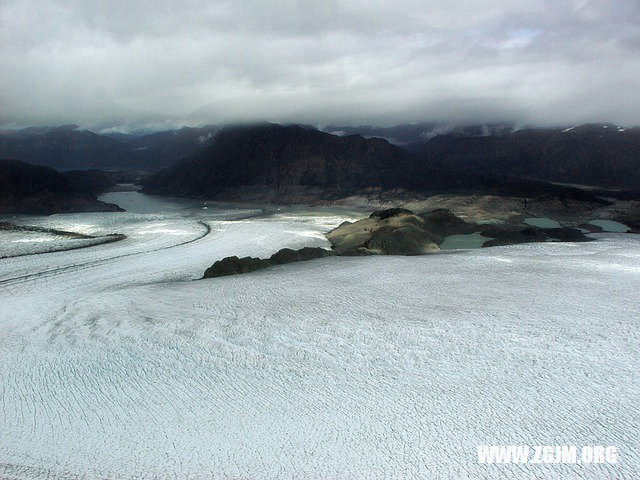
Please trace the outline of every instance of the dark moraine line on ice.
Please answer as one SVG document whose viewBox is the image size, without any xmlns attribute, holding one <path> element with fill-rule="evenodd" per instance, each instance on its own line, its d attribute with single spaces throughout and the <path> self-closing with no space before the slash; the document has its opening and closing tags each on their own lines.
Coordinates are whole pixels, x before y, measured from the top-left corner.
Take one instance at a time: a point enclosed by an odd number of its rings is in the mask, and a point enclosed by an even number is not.
<svg viewBox="0 0 640 480">
<path fill-rule="evenodd" d="M 65 272 L 79 270 L 94 266 L 105 264 L 113 260 L 129 257 L 142 254 L 165 250 L 189 244 L 202 239 L 211 233 L 211 227 L 206 223 L 202 221 L 196 222 L 205 228 L 204 233 L 196 238 L 176 244 L 159 248 L 130 253 L 122 255 L 118 255 L 106 258 L 83 263 L 65 266 L 30 274 L 23 275 L 0 280 L 0 285 L 10 285 L 27 281 L 33 278 L 40 278 Z"/>
<path fill-rule="evenodd" d="M 95 236 L 74 232 L 42 227 L 27 225 L 18 225 L 2 221 L 0 224 L 0 230 L 13 231 L 26 231 L 43 233 L 47 233 L 64 237 L 76 239 L 89 239 L 96 238 Z"/>
<path fill-rule="evenodd" d="M 81 245 L 70 247 L 66 247 L 39 252 L 34 252 L 11 255 L 0 256 L 0 259 L 12 258 L 35 255 L 40 255 L 81 249 L 94 247 L 116 242 L 126 239 L 126 235 L 120 234 L 110 234 L 100 237 L 90 237 L 85 240 L 96 240 L 96 243 L 92 243 L 85 245 Z"/>
</svg>

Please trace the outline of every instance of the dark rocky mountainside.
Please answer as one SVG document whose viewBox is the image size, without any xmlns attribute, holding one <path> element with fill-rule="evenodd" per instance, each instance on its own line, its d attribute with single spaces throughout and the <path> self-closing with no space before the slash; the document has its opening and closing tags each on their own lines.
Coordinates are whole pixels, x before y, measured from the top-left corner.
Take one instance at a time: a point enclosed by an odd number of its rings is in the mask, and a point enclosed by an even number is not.
<svg viewBox="0 0 640 480">
<path fill-rule="evenodd" d="M 215 133 L 219 130 L 219 126 L 210 125 L 202 127 L 184 127 L 177 130 L 160 131 L 143 135 L 120 135 L 119 140 L 126 145 L 130 164 L 141 169 L 145 168 L 151 171 L 156 171 L 174 164 L 189 157 L 202 148 L 206 147 Z"/>
<path fill-rule="evenodd" d="M 0 160 L 0 213 L 19 214 L 38 214 L 47 215 L 57 213 L 100 211 L 122 211 L 118 206 L 98 201 L 94 195 L 78 187 L 63 175 L 52 168 L 32 165 L 14 160 Z"/>
<path fill-rule="evenodd" d="M 217 198 L 241 187 L 261 186 L 270 191 L 284 192 L 292 187 L 308 187 L 338 195 L 366 187 L 396 188 L 410 186 L 415 168 L 415 162 L 411 155 L 381 139 L 365 139 L 358 135 L 341 137 L 297 126 L 286 127 L 274 124 L 225 128 L 218 133 L 210 146 L 187 160 L 148 179 L 145 185 L 145 192 L 192 197 Z"/>
<path fill-rule="evenodd" d="M 554 195 L 563 198 L 582 194 L 547 182 L 596 185 L 611 189 L 640 190 L 640 128 L 623 128 L 612 125 L 584 125 L 567 129 L 527 129 L 513 131 L 511 126 L 502 124 L 461 126 L 421 123 L 384 128 L 370 127 L 326 127 L 338 135 L 332 135 L 309 126 L 264 124 L 251 126 L 185 128 L 148 134 L 115 133 L 100 135 L 73 125 L 0 131 L 0 158 L 12 158 L 61 170 L 92 169 L 162 172 L 147 183 L 147 192 L 196 197 L 224 197 L 235 200 L 272 200 L 313 201 L 319 197 L 334 198 L 362 188 L 406 189 L 438 193 L 461 192 L 481 192 L 506 196 Z M 638 199 L 638 193 L 631 192 L 629 199 Z"/>
<path fill-rule="evenodd" d="M 339 136 L 297 126 L 282 126 L 275 124 L 225 128 L 216 134 L 210 146 L 200 151 L 189 159 L 146 179 L 144 191 L 148 193 L 197 198 L 265 202 L 304 203 L 345 197 L 368 189 L 393 190 L 401 189 L 435 193 L 464 192 L 480 192 L 500 195 L 525 196 L 549 195 L 588 201 L 600 201 L 592 195 L 581 190 L 539 181 L 482 173 L 470 168 L 451 168 L 416 156 L 379 138 L 366 139 L 359 135 Z"/>
<path fill-rule="evenodd" d="M 640 186 L 640 128 L 625 129 L 611 125 L 585 125 L 569 129 L 526 129 L 504 135 L 486 136 L 441 135 L 433 138 L 419 148 L 421 156 L 433 164 L 458 169 L 560 182 L 639 190 Z"/>
<path fill-rule="evenodd" d="M 360 134 L 368 138 L 377 137 L 383 138 L 411 152 L 419 155 L 433 166 L 438 165 L 449 168 L 466 169 L 501 175 L 534 178 L 551 181 L 638 190 L 640 177 L 640 127 L 628 128 L 604 124 L 588 124 L 566 128 L 529 128 L 516 130 L 509 124 L 451 125 L 439 123 L 416 123 L 385 127 L 359 126 L 330 126 L 324 130 L 340 134 Z"/>
<path fill-rule="evenodd" d="M 369 126 L 354 127 L 338 126 L 326 127 L 326 131 L 338 134 L 331 135 L 309 126 L 266 125 L 222 128 L 214 125 L 144 134 L 113 133 L 101 135 L 72 125 L 0 131 L 0 158 L 11 158 L 62 170 L 85 169 L 158 171 L 179 164 L 186 168 L 206 166 L 205 178 L 198 173 L 179 172 L 181 167 L 170 171 L 178 176 L 172 180 L 158 177 L 148 189 L 186 196 L 208 196 L 228 179 L 230 187 L 262 186 L 291 187 L 347 189 L 366 184 L 370 187 L 385 183 L 394 187 L 446 191 L 460 189 L 488 191 L 505 196 L 503 190 L 539 190 L 544 183 L 522 183 L 523 179 L 594 185 L 617 189 L 640 190 L 640 128 L 623 128 L 612 125 L 592 124 L 568 128 L 515 130 L 508 124 L 451 125 L 439 123 L 414 123 L 381 128 Z M 353 158 L 354 166 L 347 166 L 348 158 Z M 213 181 L 213 185 L 205 186 L 204 179 Z M 265 192 L 257 189 L 257 198 Z"/>
<path fill-rule="evenodd" d="M 73 185 L 84 191 L 97 195 L 108 190 L 116 185 L 118 182 L 115 174 L 96 169 L 90 170 L 75 170 L 62 172 L 62 175 Z"/>
<path fill-rule="evenodd" d="M 128 184 L 132 185 L 139 184 L 142 177 L 146 175 L 145 172 L 130 170 L 106 171 L 97 169 L 89 170 L 74 170 L 61 172 L 63 176 L 69 180 L 74 185 L 80 189 L 98 195 L 113 189 L 119 184 Z"/>
</svg>

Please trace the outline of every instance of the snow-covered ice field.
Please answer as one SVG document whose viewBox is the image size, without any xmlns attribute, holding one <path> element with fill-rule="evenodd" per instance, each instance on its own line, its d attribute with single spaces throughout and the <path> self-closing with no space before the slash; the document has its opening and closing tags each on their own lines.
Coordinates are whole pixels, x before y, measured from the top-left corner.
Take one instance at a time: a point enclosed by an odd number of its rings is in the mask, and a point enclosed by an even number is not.
<svg viewBox="0 0 640 480">
<path fill-rule="evenodd" d="M 622 234 L 597 234 L 598 242 L 530 244 L 415 257 L 329 258 L 281 266 L 250 274 L 196 281 L 214 261 L 228 255 L 268 256 L 283 247 L 327 246 L 321 233 L 355 215 L 343 210 L 303 211 L 294 209 L 263 216 L 259 210 L 217 207 L 149 198 L 130 191 L 105 200 L 126 203 L 127 213 L 74 214 L 22 219 L 23 223 L 94 235 L 123 233 L 126 240 L 77 250 L 0 259 L 0 478 L 92 479 L 199 478 L 362 478 L 516 478 L 640 478 L 640 237 Z M 571 445 L 615 445 L 620 459 L 614 465 L 478 465 L 478 444 Z"/>
</svg>

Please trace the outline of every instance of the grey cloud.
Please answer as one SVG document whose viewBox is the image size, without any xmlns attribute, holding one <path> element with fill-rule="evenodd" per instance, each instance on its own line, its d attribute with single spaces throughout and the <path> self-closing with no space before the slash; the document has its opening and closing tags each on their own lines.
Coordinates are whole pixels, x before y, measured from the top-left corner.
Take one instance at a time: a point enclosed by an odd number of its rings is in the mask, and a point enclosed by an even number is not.
<svg viewBox="0 0 640 480">
<path fill-rule="evenodd" d="M 307 0 L 268 2 L 256 0 L 234 1 L 165 0 L 120 2 L 0 0 L 0 80 L 1 124 L 14 125 L 72 122 L 95 128 L 123 124 L 180 124 L 260 119 L 280 121 L 375 123 L 421 120 L 470 121 L 512 121 L 537 124 L 561 124 L 603 120 L 626 124 L 640 124 L 640 73 L 640 1 L 626 0 L 428 1 L 359 0 L 318 2 Z"/>
</svg>

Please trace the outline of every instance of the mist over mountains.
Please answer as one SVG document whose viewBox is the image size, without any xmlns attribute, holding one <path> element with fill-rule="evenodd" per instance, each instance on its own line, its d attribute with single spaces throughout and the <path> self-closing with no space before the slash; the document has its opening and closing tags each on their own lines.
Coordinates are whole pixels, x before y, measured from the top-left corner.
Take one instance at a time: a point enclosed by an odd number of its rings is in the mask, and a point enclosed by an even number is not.
<svg viewBox="0 0 640 480">
<path fill-rule="evenodd" d="M 18 159 L 29 163 L 48 166 L 61 170 L 96 168 L 109 170 L 118 169 L 135 169 L 153 171 L 161 169 L 189 156 L 210 139 L 218 127 L 208 126 L 197 128 L 185 127 L 181 129 L 147 134 L 100 134 L 80 128 L 76 125 L 66 125 L 57 127 L 40 127 L 18 130 L 0 131 L 0 157 Z"/>
<path fill-rule="evenodd" d="M 210 186 L 220 187 L 226 180 L 227 186 L 264 184 L 271 176 L 254 168 L 259 162 L 276 163 L 286 160 L 290 174 L 285 183 L 295 177 L 291 184 L 316 187 L 331 184 L 331 174 L 344 178 L 346 170 L 341 173 L 318 170 L 305 174 L 305 168 L 321 159 L 329 165 L 344 164 L 350 175 L 349 186 L 420 186 L 420 179 L 437 171 L 443 176 L 454 176 L 456 171 L 519 177 L 549 181 L 595 185 L 611 188 L 636 189 L 640 182 L 640 127 L 626 128 L 608 124 L 588 124 L 574 127 L 517 129 L 509 124 L 452 125 L 435 123 L 404 124 L 392 127 L 357 126 L 324 126 L 322 131 L 313 126 L 284 126 L 266 124 L 190 127 L 151 133 L 116 133 L 100 134 L 71 125 L 56 127 L 40 127 L 0 132 L 0 158 L 9 158 L 63 170 L 139 170 L 153 173 L 168 168 L 194 170 L 183 175 L 206 176 L 213 182 Z M 406 162 L 419 166 L 423 173 L 411 172 L 412 182 L 399 180 Z M 391 169 L 378 162 L 381 154 L 386 158 L 394 158 Z M 231 167 L 244 170 L 232 174 Z M 214 170 L 225 164 L 224 172 Z M 231 137 L 237 146 L 230 147 Z M 379 139 L 369 143 L 364 139 Z"/>
</svg>

